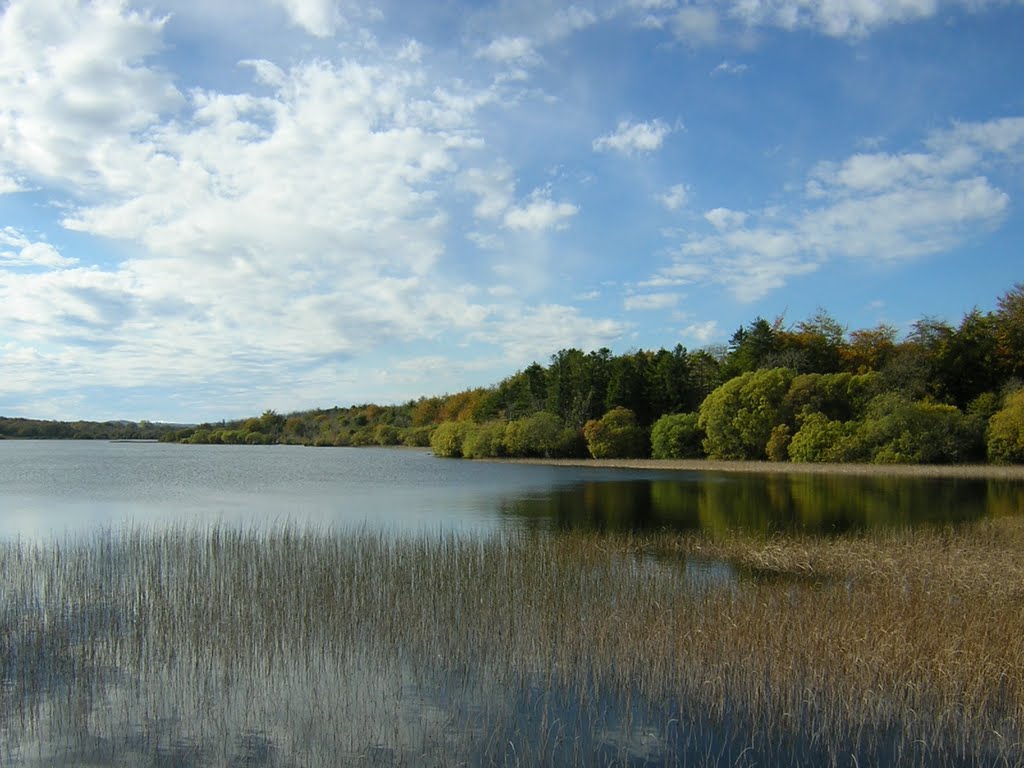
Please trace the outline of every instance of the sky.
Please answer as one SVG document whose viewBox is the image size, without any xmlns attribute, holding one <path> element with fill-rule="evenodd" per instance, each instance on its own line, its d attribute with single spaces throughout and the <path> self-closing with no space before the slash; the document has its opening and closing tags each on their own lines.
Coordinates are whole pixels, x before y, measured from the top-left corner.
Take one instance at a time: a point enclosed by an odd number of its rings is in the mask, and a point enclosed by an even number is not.
<svg viewBox="0 0 1024 768">
<path fill-rule="evenodd" d="M 985 311 L 1024 277 L 1024 0 L 543 0 L 477 1 L 217 0 L 0 0 L 0 415 L 53 419 L 142 419 L 183 423 L 374 402 L 385 404 L 492 384 L 565 348 L 627 350 L 720 345 L 758 316 L 792 325 L 823 308 L 850 330 L 890 323 L 902 333 L 924 316 L 956 323 L 975 306 Z"/>
</svg>

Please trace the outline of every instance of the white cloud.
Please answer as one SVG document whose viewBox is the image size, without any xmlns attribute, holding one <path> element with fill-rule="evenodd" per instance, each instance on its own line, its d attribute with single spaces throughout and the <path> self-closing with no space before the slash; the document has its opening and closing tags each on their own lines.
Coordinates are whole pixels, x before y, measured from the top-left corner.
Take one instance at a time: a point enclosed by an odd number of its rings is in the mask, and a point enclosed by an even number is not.
<svg viewBox="0 0 1024 768">
<path fill-rule="evenodd" d="M 512 207 L 504 215 L 504 226 L 511 230 L 538 232 L 566 227 L 569 219 L 577 214 L 579 210 L 578 206 L 565 202 L 556 202 L 550 198 L 550 190 L 537 188 L 523 205 Z"/>
<path fill-rule="evenodd" d="M 319 37 L 330 37 L 336 32 L 343 20 L 334 0 L 270 0 L 276 5 L 284 9 L 294 25 L 302 28 L 312 35 Z"/>
<path fill-rule="evenodd" d="M 65 257 L 51 244 L 43 242 L 33 242 L 20 232 L 12 227 L 0 228 L 0 269 L 14 267 L 29 267 L 58 268 L 71 267 L 77 263 L 77 259 Z"/>
<path fill-rule="evenodd" d="M 500 63 L 517 63 L 521 65 L 533 65 L 539 62 L 540 58 L 530 40 L 523 36 L 512 37 L 508 36 L 503 36 L 493 40 L 487 45 L 477 50 L 476 56 Z"/>
<path fill-rule="evenodd" d="M 1024 117 L 1006 117 L 981 123 L 975 122 L 957 123 L 952 130 L 937 134 L 929 139 L 928 146 L 936 152 L 952 152 L 964 146 L 978 150 L 1004 155 L 1017 162 L 1024 160 Z"/>
<path fill-rule="evenodd" d="M 716 283 L 727 287 L 740 300 L 752 301 L 787 283 L 791 278 L 815 271 L 827 258 L 844 257 L 879 263 L 917 258 L 957 247 L 974 234 L 998 223 L 1009 208 L 1009 196 L 980 173 L 997 153 L 1003 158 L 1024 145 L 1024 122 L 997 120 L 987 123 L 958 125 L 928 137 L 929 152 L 858 154 L 838 163 L 821 163 L 811 172 L 802 198 L 785 207 L 748 212 L 716 207 L 704 216 L 716 231 L 712 234 L 694 235 L 680 245 L 673 262 L 650 281 Z"/>
<path fill-rule="evenodd" d="M 674 8 L 676 4 L 676 0 L 629 0 L 628 5 L 633 8 L 649 11 L 652 10 L 662 10 Z"/>
<path fill-rule="evenodd" d="M 675 184 L 665 192 L 655 197 L 664 207 L 670 210 L 676 210 L 684 206 L 689 198 L 689 188 L 682 184 Z"/>
<path fill-rule="evenodd" d="M 283 392 L 297 368 L 329 390 L 340 359 L 373 353 L 384 344 L 466 334 L 493 311 L 475 300 L 475 289 L 434 271 L 445 246 L 447 215 L 436 190 L 456 177 L 462 156 L 479 146 L 474 113 L 490 96 L 460 83 L 431 81 L 414 62 L 392 56 L 298 64 L 286 70 L 263 60 L 247 63 L 259 82 L 257 93 L 193 90 L 185 98 L 172 87 L 170 76 L 146 65 L 147 56 L 161 48 L 162 20 L 127 11 L 117 3 L 78 4 L 46 0 L 14 2 L 0 16 L 0 108 L 6 176 L 61 190 L 64 225 L 96 243 L 115 241 L 101 266 L 82 268 L 44 242 L 34 243 L 15 229 L 3 230 L 0 264 L 0 337 L 22 349 L 62 349 L 37 359 L 43 380 L 117 386 L 177 386 L 184 382 L 249 381 Z M 555 225 L 572 212 L 539 196 L 519 214 L 522 226 Z M 5 369 L 3 392 L 23 386 Z M 22 383 L 39 381 L 22 366 Z"/>
<path fill-rule="evenodd" d="M 726 60 L 718 64 L 711 72 L 712 75 L 724 74 L 727 75 L 739 75 L 746 71 L 749 67 L 745 64 L 733 62 Z"/>
<path fill-rule="evenodd" d="M 15 179 L 0 173 L 0 195 L 15 193 L 24 190 L 23 186 Z"/>
<path fill-rule="evenodd" d="M 592 145 L 593 150 L 598 152 L 611 151 L 617 151 L 630 156 L 635 152 L 650 152 L 660 148 L 665 138 L 672 130 L 668 124 L 659 119 L 648 122 L 634 123 L 628 120 L 620 122 L 614 132 L 593 140 Z"/>
<path fill-rule="evenodd" d="M 935 253 L 954 247 L 963 240 L 969 228 L 997 222 L 1009 206 L 1009 197 L 982 176 L 952 180 L 925 180 L 912 186 L 887 190 L 867 196 L 838 199 L 832 204 L 805 214 L 795 226 L 805 249 L 879 261 L 898 260 Z"/>
<path fill-rule="evenodd" d="M 945 8 L 956 5 L 969 12 L 979 11 L 993 5 L 1005 4 L 1014 0 L 690 0 L 681 7 L 669 2 L 631 2 L 625 7 L 640 14 L 640 24 L 650 28 L 669 28 L 680 41 L 692 45 L 702 45 L 714 42 L 727 34 L 738 35 L 764 28 L 780 28 L 786 30 L 808 29 L 835 38 L 857 39 L 891 25 L 908 23 L 935 17 Z M 713 72 L 736 73 L 726 61 L 727 69 L 717 68 Z"/>
<path fill-rule="evenodd" d="M 651 310 L 661 310 L 671 308 L 677 306 L 680 298 L 679 294 L 669 293 L 649 293 L 645 294 L 636 294 L 628 296 L 624 299 L 624 308 L 628 311 L 633 311 L 640 310 L 644 311 Z"/>
<path fill-rule="evenodd" d="M 473 167 L 461 173 L 457 180 L 457 186 L 476 195 L 479 201 L 474 209 L 474 214 L 478 219 L 492 220 L 501 218 L 513 202 L 515 191 L 511 171 L 508 167 L 502 166 L 488 171 Z"/>
<path fill-rule="evenodd" d="M 576 4 L 571 4 L 566 8 L 560 4 L 555 5 L 560 8 L 550 16 L 545 26 L 546 36 L 551 41 L 556 41 L 576 32 L 587 28 L 597 23 L 599 19 L 598 15 L 589 9 Z"/>
<path fill-rule="evenodd" d="M 160 48 L 165 19 L 121 8 L 119 3 L 104 2 L 82 5 L 64 0 L 11 0 L 0 16 L 0 156 L 4 175 L 36 177 L 83 186 L 104 185 L 103 157 L 135 142 L 134 138 L 162 115 L 173 113 L 184 101 L 168 74 L 144 67 L 140 61 Z"/>
<path fill-rule="evenodd" d="M 720 336 L 719 326 L 717 321 L 711 320 L 690 324 L 681 330 L 681 334 L 683 338 L 691 341 L 695 344 L 702 345 L 706 345 Z"/>
<path fill-rule="evenodd" d="M 678 10 L 671 19 L 671 26 L 676 36 L 685 42 L 692 44 L 705 44 L 713 42 L 719 35 L 719 18 L 717 8 L 710 6 L 689 5 Z"/>
<path fill-rule="evenodd" d="M 508 308 L 498 321 L 472 334 L 473 339 L 501 346 L 505 351 L 507 363 L 519 365 L 536 360 L 543 360 L 559 350 L 573 347 L 588 350 L 609 346 L 626 332 L 628 326 L 615 320 L 585 317 L 576 307 L 558 304 L 545 304 L 536 306 Z"/>
<path fill-rule="evenodd" d="M 492 233 L 484 233 L 473 231 L 466 234 L 466 239 L 473 243 L 479 248 L 483 250 L 500 250 L 502 247 L 502 241 L 498 236 Z"/>
<path fill-rule="evenodd" d="M 748 215 L 744 212 L 736 211 L 721 207 L 706 212 L 703 217 L 717 229 L 721 230 L 734 228 L 742 226 L 746 220 Z"/>
<path fill-rule="evenodd" d="M 934 16 L 938 9 L 938 0 L 858 0 L 854 2 L 838 2 L 826 0 L 805 4 L 792 0 L 780 4 L 770 23 L 787 28 L 800 27 L 815 28 L 830 36 L 837 37 L 861 36 L 875 28 Z"/>
<path fill-rule="evenodd" d="M 387 378 L 389 346 L 410 347 L 441 340 L 454 346 L 482 338 L 497 346 L 503 357 L 546 355 L 565 345 L 600 346 L 621 334 L 623 325 L 559 305 L 524 306 L 523 265 L 530 260 L 543 283 L 550 254 L 543 234 L 564 228 L 580 209 L 542 187 L 517 197 L 512 169 L 497 161 L 481 167 L 479 110 L 497 98 L 490 87 L 437 78 L 425 50 L 359 48 L 337 61 L 322 58 L 288 65 L 250 57 L 239 70 L 254 80 L 225 90 L 208 86 L 179 93 L 170 74 L 151 64 L 163 45 L 164 19 L 131 12 L 116 3 L 77 4 L 68 0 L 13 1 L 0 15 L 0 108 L 2 176 L 57 198 L 50 209 L 100 263 L 88 267 L 15 229 L 3 230 L 0 254 L 0 365 L 5 370 L 0 395 L 29 391 L 39 400 L 63 396 L 65 385 L 153 388 L 183 393 L 173 410 L 190 418 L 250 412 L 253 397 L 266 407 L 308 407 L 372 392 L 412 396 L 431 384 Z M 497 226 L 465 235 L 482 248 L 505 248 L 502 240 L 521 241 L 523 253 L 510 254 L 518 274 L 489 292 L 462 279 L 478 266 L 464 267 L 445 251 L 451 239 L 450 213 L 466 192 L 474 217 Z M 587 24 L 589 16 L 567 14 L 559 24 Z"/>
</svg>

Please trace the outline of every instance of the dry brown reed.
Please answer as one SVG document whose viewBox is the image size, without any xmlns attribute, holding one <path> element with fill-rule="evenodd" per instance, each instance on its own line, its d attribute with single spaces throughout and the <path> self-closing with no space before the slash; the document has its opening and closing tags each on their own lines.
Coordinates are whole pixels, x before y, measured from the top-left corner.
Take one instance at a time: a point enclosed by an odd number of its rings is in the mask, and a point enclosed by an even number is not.
<svg viewBox="0 0 1024 768">
<path fill-rule="evenodd" d="M 171 756 L 183 765 L 332 765 L 339 761 L 389 765 L 643 765 L 866 764 L 1015 765 L 1024 761 L 1024 520 L 1003 518 L 956 529 L 870 533 L 840 538 L 734 536 L 711 540 L 694 535 L 428 536 L 401 538 L 368 532 L 341 535 L 281 529 L 262 533 L 226 529 L 110 532 L 73 545 L 13 543 L 0 546 L 4 582 L 0 592 L 0 765 L 27 765 L 69 755 L 68 764 L 160 764 Z"/>
</svg>

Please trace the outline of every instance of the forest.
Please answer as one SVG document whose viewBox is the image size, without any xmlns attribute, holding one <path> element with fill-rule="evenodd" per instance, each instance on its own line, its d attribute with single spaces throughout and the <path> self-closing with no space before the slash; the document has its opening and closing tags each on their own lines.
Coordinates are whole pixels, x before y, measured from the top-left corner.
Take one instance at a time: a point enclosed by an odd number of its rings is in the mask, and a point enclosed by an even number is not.
<svg viewBox="0 0 1024 768">
<path fill-rule="evenodd" d="M 119 420 L 102 422 L 90 421 L 77 421 L 71 422 L 10 417 L 0 417 L 0 439 L 88 439 L 111 440 L 155 440 L 181 429 L 182 425 L 167 424 L 144 421 L 136 422 Z"/>
<path fill-rule="evenodd" d="M 1019 283 L 998 299 L 995 311 L 972 310 L 956 325 L 932 318 L 919 319 L 903 337 L 889 325 L 849 331 L 824 309 L 795 324 L 759 317 L 734 332 L 727 345 L 691 351 L 678 344 L 673 349 L 634 350 L 616 356 L 609 350 L 560 349 L 545 365 L 536 362 L 494 385 L 392 405 L 368 404 L 280 415 L 269 409 L 259 417 L 165 431 L 159 439 L 191 443 L 294 444 L 325 446 L 402 445 L 431 447 L 438 456 L 474 458 L 511 457 L 700 458 L 811 462 L 921 463 L 1024 463 L 1024 283 Z"/>
</svg>

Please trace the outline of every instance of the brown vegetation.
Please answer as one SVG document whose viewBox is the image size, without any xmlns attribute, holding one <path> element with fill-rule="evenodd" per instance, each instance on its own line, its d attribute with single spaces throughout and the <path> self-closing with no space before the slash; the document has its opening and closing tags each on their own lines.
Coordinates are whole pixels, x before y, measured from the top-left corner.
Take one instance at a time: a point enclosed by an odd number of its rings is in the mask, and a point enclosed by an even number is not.
<svg viewBox="0 0 1024 768">
<path fill-rule="evenodd" d="M 43 756 L 99 734 L 111 755 L 138 750 L 140 728 L 154 744 L 184 744 L 215 763 L 231 763 L 245 734 L 266 734 L 274 764 L 372 760 L 377 764 L 618 764 L 647 761 L 657 764 L 1020 764 L 1024 756 L 1024 521 L 1009 517 L 955 529 L 871 533 L 845 538 L 659 535 L 616 537 L 592 535 L 393 538 L 367 533 L 338 536 L 291 531 L 128 532 L 72 546 L 9 544 L 0 548 L 5 584 L 1 643 L 5 667 L 0 712 L 9 751 L 39 739 Z"/>
</svg>

